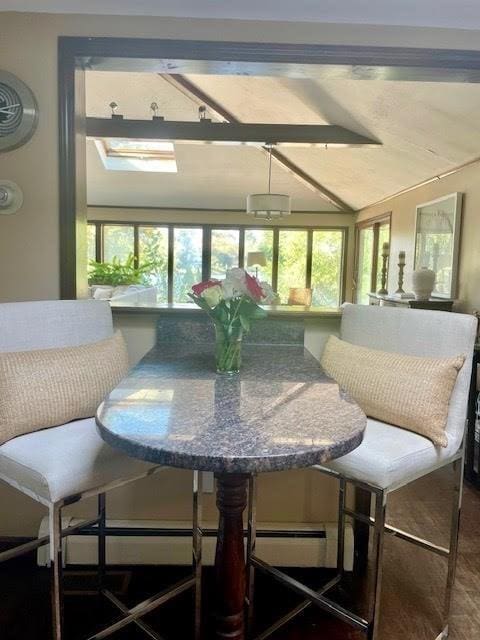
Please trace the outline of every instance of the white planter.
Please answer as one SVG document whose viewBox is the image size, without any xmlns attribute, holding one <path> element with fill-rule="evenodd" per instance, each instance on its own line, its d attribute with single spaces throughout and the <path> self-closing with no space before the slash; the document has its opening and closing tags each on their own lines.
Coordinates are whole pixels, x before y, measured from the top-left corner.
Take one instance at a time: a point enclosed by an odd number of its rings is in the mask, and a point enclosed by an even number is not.
<svg viewBox="0 0 480 640">
<path fill-rule="evenodd" d="M 429 300 L 435 286 L 436 274 L 433 270 L 424 267 L 413 272 L 412 277 L 412 287 L 415 294 L 415 298 L 418 300 Z"/>
</svg>

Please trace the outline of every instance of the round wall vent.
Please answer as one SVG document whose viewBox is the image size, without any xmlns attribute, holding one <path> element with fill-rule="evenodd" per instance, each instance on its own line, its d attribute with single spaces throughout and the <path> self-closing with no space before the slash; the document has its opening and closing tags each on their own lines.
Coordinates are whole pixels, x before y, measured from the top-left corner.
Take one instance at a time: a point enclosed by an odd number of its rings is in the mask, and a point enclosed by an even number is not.
<svg viewBox="0 0 480 640">
<path fill-rule="evenodd" d="M 23 194 L 19 186 L 13 182 L 5 180 L 0 180 L 0 215 L 10 215 L 19 210 L 23 203 Z"/>
</svg>

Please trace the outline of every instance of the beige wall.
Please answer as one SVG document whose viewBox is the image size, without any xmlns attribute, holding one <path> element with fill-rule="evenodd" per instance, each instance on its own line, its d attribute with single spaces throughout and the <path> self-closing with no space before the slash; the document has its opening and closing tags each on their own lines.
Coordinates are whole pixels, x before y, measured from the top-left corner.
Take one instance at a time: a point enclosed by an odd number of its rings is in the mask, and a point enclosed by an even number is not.
<svg viewBox="0 0 480 640">
<path fill-rule="evenodd" d="M 0 301 L 56 298 L 59 294 L 58 194 L 56 49 L 58 35 L 111 35 L 246 40 L 278 39 L 293 40 L 291 27 L 278 29 L 267 25 L 194 22 L 182 20 L 142 19 L 61 16 L 0 14 L 0 53 L 1 67 L 16 74 L 32 88 L 39 102 L 40 118 L 37 132 L 27 145 L 0 156 L 0 177 L 16 181 L 24 191 L 25 203 L 21 212 L 14 216 L 0 218 Z M 295 472 L 288 474 L 272 474 L 261 478 L 260 516 L 262 520 L 299 521 L 320 521 L 334 518 L 334 483 L 311 472 Z M 189 519 L 190 473 L 180 471 L 168 471 L 160 477 L 149 479 L 115 492 L 110 499 L 110 517 Z M 0 513 L 8 513 L 8 518 L 1 518 L 0 535 L 34 535 L 45 509 L 3 484 L 0 488 Z M 132 360 L 136 360 L 151 344 L 154 335 L 152 321 L 147 318 L 116 318 L 116 325 L 121 326 L 126 335 Z M 290 218 L 298 224 L 353 225 L 353 216 L 309 215 Z M 298 40 L 315 41 L 315 30 L 305 25 Z M 202 222 L 225 222 L 226 218 L 215 213 L 203 213 Z M 92 512 L 93 502 L 74 506 L 71 511 L 78 514 Z M 207 518 L 215 515 L 212 496 L 207 499 Z M 143 220 L 158 219 L 152 212 L 141 212 Z M 193 220 L 187 216 L 175 213 L 175 218 L 187 222 Z M 107 217 L 108 212 L 102 209 L 102 217 Z M 172 216 L 164 212 L 164 221 Z M 353 245 L 350 241 L 350 265 Z"/>
<path fill-rule="evenodd" d="M 480 162 L 465 168 L 456 173 L 441 179 L 375 206 L 365 208 L 359 212 L 358 220 L 362 221 L 388 212 L 392 212 L 391 249 L 392 259 L 389 271 L 389 291 L 394 291 L 397 287 L 398 270 L 393 260 L 401 249 L 406 251 L 405 290 L 411 290 L 411 275 L 413 266 L 416 205 L 456 192 L 463 192 L 463 206 L 458 289 L 458 309 L 467 312 L 480 309 Z"/>
<path fill-rule="evenodd" d="M 112 36 L 248 41 L 320 43 L 479 49 L 480 41 L 476 32 L 435 29 L 383 28 L 363 26 L 250 22 L 208 21 L 177 19 L 61 15 L 0 13 L 0 67 L 16 74 L 32 88 L 38 100 L 40 111 L 38 131 L 24 147 L 0 155 L 0 178 L 16 181 L 24 191 L 24 206 L 17 215 L 0 217 L 0 301 L 58 298 L 59 288 L 57 62 L 57 39 L 59 35 Z M 266 475 L 261 478 L 259 513 L 261 520 L 306 521 L 333 519 L 335 482 L 307 471 Z M 166 475 L 144 481 L 112 494 L 110 516 L 117 517 L 189 518 L 189 472 L 169 471 Z M 0 486 L 0 512 L 9 516 L 1 518 L 0 535 L 34 535 L 44 509 L 7 487 Z M 91 509 L 91 503 L 75 507 L 78 513 Z M 210 496 L 207 515 L 214 513 L 213 500 Z M 478 247 L 471 241 L 472 251 L 478 252 Z"/>
<path fill-rule="evenodd" d="M 0 217 L 0 301 L 54 298 L 59 294 L 58 172 L 57 91 L 57 39 L 59 35 L 114 36 L 245 41 L 322 43 L 327 44 L 352 44 L 476 49 L 480 48 L 478 32 L 457 30 L 400 28 L 384 28 L 364 26 L 197 20 L 138 17 L 90 16 L 0 13 L 0 64 L 2 68 L 16 74 L 30 86 L 38 99 L 40 114 L 38 130 L 28 144 L 16 150 L 0 155 L 0 176 L 17 182 L 24 191 L 25 202 L 21 212 L 13 217 Z"/>
</svg>

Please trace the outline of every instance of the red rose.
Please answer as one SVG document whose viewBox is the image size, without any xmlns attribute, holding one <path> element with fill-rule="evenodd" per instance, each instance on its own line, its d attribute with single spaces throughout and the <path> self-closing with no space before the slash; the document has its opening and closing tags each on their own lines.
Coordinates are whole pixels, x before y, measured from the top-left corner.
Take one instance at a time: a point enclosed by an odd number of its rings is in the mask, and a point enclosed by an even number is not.
<svg viewBox="0 0 480 640">
<path fill-rule="evenodd" d="M 203 291 L 211 287 L 221 284 L 222 283 L 218 280 L 214 279 L 210 279 L 203 282 L 201 282 L 192 286 L 193 293 L 198 296 L 200 296 Z"/>
<path fill-rule="evenodd" d="M 262 289 L 260 285 L 257 280 L 246 272 L 245 273 L 246 281 L 246 285 L 249 293 L 252 298 L 256 301 L 260 301 L 265 297 Z"/>
</svg>

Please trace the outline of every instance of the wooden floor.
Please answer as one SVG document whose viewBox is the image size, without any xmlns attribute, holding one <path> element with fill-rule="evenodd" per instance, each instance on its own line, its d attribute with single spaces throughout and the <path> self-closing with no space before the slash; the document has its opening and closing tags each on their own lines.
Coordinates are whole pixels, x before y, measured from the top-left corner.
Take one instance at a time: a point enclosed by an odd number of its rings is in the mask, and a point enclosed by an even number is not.
<svg viewBox="0 0 480 640">
<path fill-rule="evenodd" d="M 381 627 L 380 640 L 434 640 L 439 632 L 445 580 L 445 560 L 397 539 L 386 537 Z M 49 640 L 49 615 L 48 572 L 32 568 L 31 561 L 3 564 L 0 570 L 0 640 Z M 455 640 L 472 640 L 480 637 L 480 492 L 466 485 L 464 499 L 457 579 L 452 610 L 450 639 Z M 450 517 L 450 477 L 448 472 L 442 471 L 392 495 L 389 507 L 389 522 L 440 544 L 446 543 Z M 272 640 L 363 640 L 364 636 L 313 607 L 309 607 L 295 620 L 272 636 Z M 85 637 L 101 624 L 113 620 L 116 614 L 92 595 L 67 597 L 67 640 Z M 187 640 L 191 637 L 189 613 L 192 599 L 186 594 L 172 604 L 149 615 L 144 619 L 160 631 L 166 640 Z M 267 579 L 259 578 L 257 594 L 258 625 L 260 629 L 298 603 L 298 597 Z M 185 574 L 186 569 L 135 569 L 124 597 L 130 605 L 162 588 L 164 584 Z M 360 602 L 366 586 L 362 583 L 347 579 L 345 586 L 331 594 L 344 603 Z M 314 587 L 329 577 L 325 571 L 293 572 Z M 119 640 L 146 638 L 136 628 L 130 627 L 112 637 Z M 211 610 L 211 571 L 206 571 L 205 610 Z M 206 628 L 206 639 L 211 640 L 213 636 L 210 621 Z M 114 582 L 121 587 L 125 573 L 120 573 Z M 364 614 L 360 605 L 356 611 Z"/>
</svg>

